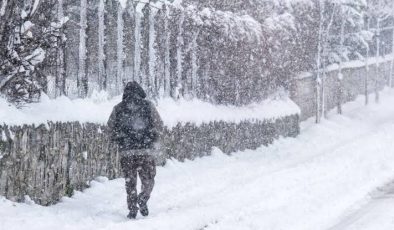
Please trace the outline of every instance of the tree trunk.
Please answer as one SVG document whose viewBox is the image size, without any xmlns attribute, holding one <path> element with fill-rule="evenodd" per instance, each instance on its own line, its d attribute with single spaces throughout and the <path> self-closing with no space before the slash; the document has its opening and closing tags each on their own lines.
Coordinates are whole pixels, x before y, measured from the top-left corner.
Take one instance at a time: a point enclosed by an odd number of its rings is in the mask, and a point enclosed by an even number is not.
<svg viewBox="0 0 394 230">
<path fill-rule="evenodd" d="M 83 98 L 87 96 L 88 85 L 87 78 L 86 70 L 87 72 L 86 59 L 87 55 L 86 50 L 86 43 L 87 35 L 86 37 L 87 21 L 87 0 L 81 0 L 80 11 L 80 25 L 79 48 L 79 52 L 78 73 L 78 86 L 79 96 Z"/>
<path fill-rule="evenodd" d="M 105 7 L 104 0 L 100 0 L 98 8 L 98 60 L 98 73 L 99 89 L 102 90 L 106 90 L 106 67 L 105 60 L 106 60 L 104 48 L 105 44 Z"/>
<path fill-rule="evenodd" d="M 381 76 L 379 59 L 380 55 L 380 17 L 378 16 L 377 20 L 376 37 L 377 35 L 376 41 L 376 45 L 377 49 L 376 54 L 376 68 L 375 85 L 375 102 L 378 103 L 379 103 L 379 96 L 380 98 L 379 91 L 379 85 Z"/>
<path fill-rule="evenodd" d="M 123 29 L 123 8 L 120 3 L 116 3 L 118 4 L 117 17 L 117 56 L 117 71 L 115 84 L 115 89 L 117 94 L 120 94 L 123 87 L 122 88 L 124 77 L 124 55 L 123 48 L 124 50 L 123 43 L 123 38 L 124 34 Z"/>
</svg>

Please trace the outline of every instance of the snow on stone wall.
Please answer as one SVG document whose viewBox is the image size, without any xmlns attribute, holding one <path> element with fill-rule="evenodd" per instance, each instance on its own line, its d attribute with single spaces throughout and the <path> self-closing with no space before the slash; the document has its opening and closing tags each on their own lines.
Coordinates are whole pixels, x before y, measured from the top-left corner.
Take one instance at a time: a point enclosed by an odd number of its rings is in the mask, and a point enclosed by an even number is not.
<svg viewBox="0 0 394 230">
<path fill-rule="evenodd" d="M 165 124 L 168 128 L 172 128 L 179 123 L 184 124 L 188 122 L 198 125 L 215 121 L 220 121 L 238 123 L 245 121 L 275 119 L 300 113 L 298 106 L 286 96 L 277 95 L 277 98 L 268 99 L 261 102 L 239 107 L 234 106 L 216 105 L 198 100 L 186 100 L 182 99 L 177 101 L 169 98 L 157 101 L 157 108 Z M 19 109 L 9 103 L 4 99 L 0 98 L 0 122 L 8 125 L 39 124 L 49 121 L 64 122 L 89 122 L 102 124 L 106 123 L 114 106 L 121 101 L 121 97 L 109 99 L 108 94 L 102 92 L 93 94 L 91 98 L 70 100 L 68 97 L 62 97 L 52 100 L 47 97 L 43 96 L 40 103 L 31 104 Z"/>
</svg>

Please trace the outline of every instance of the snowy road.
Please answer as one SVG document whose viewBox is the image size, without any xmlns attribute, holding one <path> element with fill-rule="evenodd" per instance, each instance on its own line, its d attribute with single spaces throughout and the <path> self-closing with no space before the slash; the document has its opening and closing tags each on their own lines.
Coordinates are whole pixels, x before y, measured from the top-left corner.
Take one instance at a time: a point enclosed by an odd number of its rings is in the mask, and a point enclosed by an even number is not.
<svg viewBox="0 0 394 230">
<path fill-rule="evenodd" d="M 372 199 L 367 202 L 356 210 L 345 215 L 344 214 L 343 220 L 338 223 L 328 230 L 361 230 L 394 229 L 394 181 L 385 186 L 376 190 L 377 191 L 371 194 Z"/>
<path fill-rule="evenodd" d="M 212 156 L 185 163 L 171 161 L 164 167 L 158 169 L 157 183 L 150 203 L 151 215 L 131 222 L 125 218 L 127 214 L 123 179 L 108 181 L 102 178 L 93 182 L 91 188 L 82 193 L 78 193 L 72 198 L 64 198 L 62 202 L 50 207 L 42 207 L 32 204 L 15 204 L 0 197 L 0 229 L 25 229 L 34 230 L 57 229 L 149 229 L 172 230 L 255 229 L 282 230 L 359 229 L 367 223 L 375 227 L 366 229 L 393 229 L 394 223 L 388 219 L 394 211 L 394 199 L 385 200 L 375 199 L 376 189 L 394 180 L 394 91 L 386 91 L 381 95 L 382 101 L 379 105 L 363 106 L 362 99 L 344 106 L 344 117 L 332 114 L 321 125 L 314 125 L 312 120 L 302 123 L 302 135 L 293 139 L 281 139 L 270 146 L 226 156 L 215 150 Z M 386 212 L 377 219 L 376 215 Z M 380 226 L 383 222 L 388 224 Z"/>
</svg>

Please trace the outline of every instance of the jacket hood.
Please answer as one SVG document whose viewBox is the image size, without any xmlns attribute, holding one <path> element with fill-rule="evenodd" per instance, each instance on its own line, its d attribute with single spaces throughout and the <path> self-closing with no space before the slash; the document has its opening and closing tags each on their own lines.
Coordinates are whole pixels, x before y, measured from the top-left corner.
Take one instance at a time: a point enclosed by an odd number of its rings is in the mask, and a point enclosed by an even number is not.
<svg viewBox="0 0 394 230">
<path fill-rule="evenodd" d="M 134 81 L 127 83 L 127 84 L 124 90 L 123 96 L 123 100 L 125 101 L 132 100 L 138 100 L 144 99 L 146 98 L 146 94 L 142 87 L 136 82 Z"/>
</svg>

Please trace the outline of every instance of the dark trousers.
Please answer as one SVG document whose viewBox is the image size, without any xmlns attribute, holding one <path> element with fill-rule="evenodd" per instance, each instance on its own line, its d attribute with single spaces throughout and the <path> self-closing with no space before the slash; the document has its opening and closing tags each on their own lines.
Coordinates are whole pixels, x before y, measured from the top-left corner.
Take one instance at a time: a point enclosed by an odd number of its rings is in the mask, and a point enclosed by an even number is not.
<svg viewBox="0 0 394 230">
<path fill-rule="evenodd" d="M 153 157 L 148 155 L 137 155 L 133 156 L 121 156 L 121 166 L 124 173 L 126 184 L 128 210 L 134 210 L 138 209 L 137 204 L 145 203 L 146 204 L 149 199 L 154 186 L 154 178 L 156 174 L 156 168 L 155 161 Z M 142 186 L 141 187 L 141 192 L 138 196 L 137 191 L 137 174 L 140 177 Z"/>
</svg>

